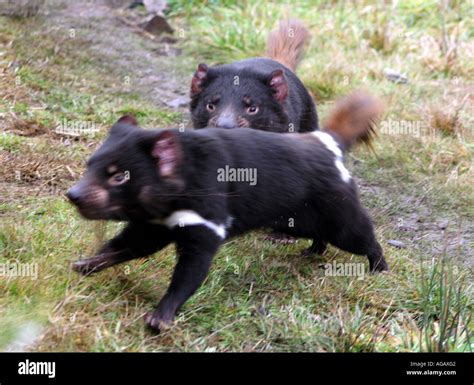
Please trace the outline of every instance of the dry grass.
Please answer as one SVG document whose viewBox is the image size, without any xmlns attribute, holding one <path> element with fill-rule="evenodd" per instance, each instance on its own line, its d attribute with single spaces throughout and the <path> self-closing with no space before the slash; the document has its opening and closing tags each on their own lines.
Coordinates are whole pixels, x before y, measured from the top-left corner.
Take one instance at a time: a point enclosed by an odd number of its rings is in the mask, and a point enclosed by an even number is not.
<svg viewBox="0 0 474 385">
<path fill-rule="evenodd" d="M 35 16 L 41 11 L 45 4 L 47 0 L 0 0 L 0 15 L 7 15 L 11 17 L 20 18 L 27 18 Z"/>
<path fill-rule="evenodd" d="M 464 122 L 467 121 L 461 116 L 469 102 L 472 103 L 474 100 L 474 95 L 466 94 L 462 100 L 447 100 L 443 105 L 439 105 L 431 108 L 429 112 L 430 117 L 429 120 L 429 125 L 432 130 L 439 132 L 445 135 L 458 136 L 462 136 L 465 134 L 470 134 L 467 127 Z"/>
</svg>

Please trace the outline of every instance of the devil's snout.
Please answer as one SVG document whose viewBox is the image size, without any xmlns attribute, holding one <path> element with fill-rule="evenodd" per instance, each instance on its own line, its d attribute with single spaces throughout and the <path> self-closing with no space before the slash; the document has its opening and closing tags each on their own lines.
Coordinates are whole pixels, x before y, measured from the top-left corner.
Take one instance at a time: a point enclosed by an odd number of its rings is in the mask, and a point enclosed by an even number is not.
<svg viewBox="0 0 474 385">
<path fill-rule="evenodd" d="M 72 187 L 67 191 L 66 196 L 73 204 L 77 204 L 79 203 L 81 199 L 81 194 L 80 189 L 81 188 L 76 185 Z"/>
</svg>

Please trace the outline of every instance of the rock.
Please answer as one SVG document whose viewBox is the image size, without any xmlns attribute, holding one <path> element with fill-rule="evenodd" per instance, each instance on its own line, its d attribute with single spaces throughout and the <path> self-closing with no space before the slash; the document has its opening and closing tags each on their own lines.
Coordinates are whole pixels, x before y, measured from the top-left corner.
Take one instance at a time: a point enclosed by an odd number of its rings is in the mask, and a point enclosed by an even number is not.
<svg viewBox="0 0 474 385">
<path fill-rule="evenodd" d="M 187 96 L 180 96 L 166 103 L 169 107 L 176 108 L 177 108 L 188 105 L 190 101 L 190 98 Z"/>
<path fill-rule="evenodd" d="M 397 248 L 402 249 L 407 248 L 407 246 L 404 242 L 396 240 L 388 240 L 387 243 Z"/>
<path fill-rule="evenodd" d="M 393 69 L 389 68 L 384 68 L 383 72 L 385 76 L 388 80 L 398 84 L 404 84 L 408 83 L 408 79 L 406 75 L 399 72 Z"/>
<path fill-rule="evenodd" d="M 172 34 L 173 33 L 173 29 L 172 28 L 164 17 L 160 15 L 154 15 L 149 21 L 144 23 L 142 26 L 145 31 L 156 36 L 166 33 Z"/>
</svg>

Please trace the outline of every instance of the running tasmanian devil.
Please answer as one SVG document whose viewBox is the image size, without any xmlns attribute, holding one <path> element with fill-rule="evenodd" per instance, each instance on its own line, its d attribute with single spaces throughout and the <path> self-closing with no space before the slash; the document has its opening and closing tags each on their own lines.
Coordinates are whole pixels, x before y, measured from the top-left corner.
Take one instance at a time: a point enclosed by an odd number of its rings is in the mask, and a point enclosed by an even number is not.
<svg viewBox="0 0 474 385">
<path fill-rule="evenodd" d="M 104 245 L 95 256 L 75 262 L 73 268 L 83 274 L 89 274 L 132 259 L 149 256 L 171 243 L 176 243 L 178 259 L 169 288 L 155 310 L 147 315 L 146 323 L 156 330 L 172 322 L 178 310 L 202 283 L 208 273 L 212 260 L 222 243 L 231 238 L 257 228 L 270 228 L 293 236 L 312 239 L 314 243 L 306 252 L 323 253 L 327 242 L 347 252 L 368 256 L 370 271 L 382 271 L 388 269 L 382 250 L 375 237 L 371 219 L 359 201 L 356 185 L 343 163 L 343 153 L 357 141 L 370 141 L 373 133 L 373 122 L 382 111 L 379 102 L 367 94 L 357 93 L 339 102 L 330 116 L 323 131 L 301 134 L 279 134 L 249 129 L 232 130 L 210 129 L 182 132 L 170 129 L 146 130 L 138 128 L 134 117 L 123 116 L 111 129 L 107 139 L 88 161 L 86 174 L 66 195 L 85 218 L 124 221 L 128 223 L 124 230 Z M 232 177 L 232 171 L 249 171 L 254 177 L 247 180 Z"/>
<path fill-rule="evenodd" d="M 299 20 L 287 20 L 280 23 L 279 28 L 269 35 L 267 46 L 267 54 L 269 58 L 253 58 L 209 68 L 206 64 L 199 64 L 191 83 L 191 100 L 190 107 L 193 127 L 197 129 L 208 127 L 231 128 L 248 127 L 260 130 L 284 133 L 293 132 L 306 132 L 318 129 L 318 119 L 314 103 L 309 93 L 294 72 L 303 55 L 305 46 L 310 34 Z"/>
</svg>

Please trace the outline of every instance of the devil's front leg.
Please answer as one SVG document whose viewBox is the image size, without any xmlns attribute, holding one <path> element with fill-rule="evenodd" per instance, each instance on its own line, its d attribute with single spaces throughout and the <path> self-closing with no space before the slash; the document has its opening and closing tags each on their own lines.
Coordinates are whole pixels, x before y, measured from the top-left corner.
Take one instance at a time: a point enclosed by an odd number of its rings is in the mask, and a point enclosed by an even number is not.
<svg viewBox="0 0 474 385">
<path fill-rule="evenodd" d="M 145 223 L 129 223 L 117 236 L 105 243 L 94 257 L 78 260 L 73 265 L 73 269 L 78 272 L 85 275 L 91 274 L 120 263 L 133 259 L 147 256 L 167 246 L 172 240 L 170 230 L 164 226 Z"/>
<path fill-rule="evenodd" d="M 170 285 L 166 293 L 159 303 L 156 309 L 146 315 L 145 322 L 154 330 L 158 331 L 171 323 L 179 309 L 184 303 L 199 287 L 207 276 L 213 257 L 217 251 L 222 242 L 222 238 L 217 235 L 214 231 L 204 226 L 192 226 L 188 227 L 175 228 L 178 260 L 174 270 Z"/>
</svg>

